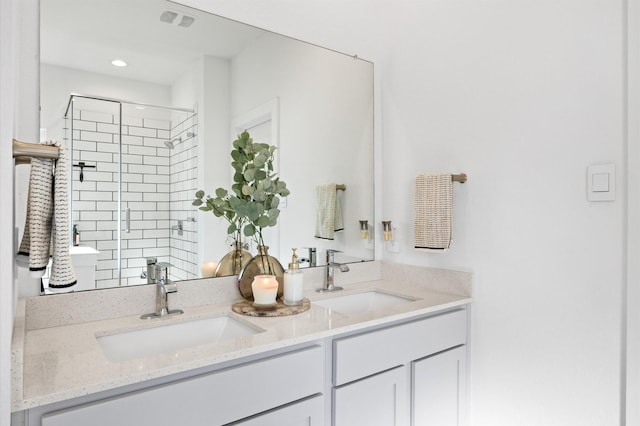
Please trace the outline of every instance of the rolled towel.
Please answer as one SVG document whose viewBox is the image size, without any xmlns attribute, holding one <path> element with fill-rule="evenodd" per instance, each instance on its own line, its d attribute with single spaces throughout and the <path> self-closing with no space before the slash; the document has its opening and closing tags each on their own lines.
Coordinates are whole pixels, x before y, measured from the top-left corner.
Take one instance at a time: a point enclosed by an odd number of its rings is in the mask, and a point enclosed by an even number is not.
<svg viewBox="0 0 640 426">
<path fill-rule="evenodd" d="M 339 231 L 344 230 L 341 206 L 337 193 L 337 184 L 333 183 L 319 185 L 316 189 L 317 201 L 317 211 L 316 230 L 315 237 L 318 238 L 333 240 L 335 231 Z"/>
<path fill-rule="evenodd" d="M 417 175 L 415 189 L 415 204 L 414 241 L 416 250 L 424 250 L 442 252 L 450 247 L 452 230 L 453 191 L 452 174 L 442 173 L 435 174 L 430 173 Z"/>
</svg>

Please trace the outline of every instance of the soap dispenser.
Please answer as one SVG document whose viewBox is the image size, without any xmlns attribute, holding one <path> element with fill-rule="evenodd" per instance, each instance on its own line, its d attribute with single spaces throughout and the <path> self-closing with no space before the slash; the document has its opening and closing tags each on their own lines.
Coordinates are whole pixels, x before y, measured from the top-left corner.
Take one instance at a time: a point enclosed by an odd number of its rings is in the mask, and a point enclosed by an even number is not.
<svg viewBox="0 0 640 426">
<path fill-rule="evenodd" d="M 293 253 L 291 261 L 288 265 L 288 269 L 284 274 L 284 287 L 283 304 L 291 306 L 299 305 L 303 300 L 303 283 L 304 275 L 300 269 L 300 266 L 296 252 L 297 248 L 292 248 Z"/>
</svg>

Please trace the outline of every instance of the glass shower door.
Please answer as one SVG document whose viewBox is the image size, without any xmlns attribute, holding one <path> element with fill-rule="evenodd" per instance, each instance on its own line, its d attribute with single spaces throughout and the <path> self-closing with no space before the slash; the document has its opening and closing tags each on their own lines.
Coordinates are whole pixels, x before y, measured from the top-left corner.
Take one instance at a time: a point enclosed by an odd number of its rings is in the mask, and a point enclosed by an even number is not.
<svg viewBox="0 0 640 426">
<path fill-rule="evenodd" d="M 94 98 L 74 97 L 67 118 L 68 143 L 71 148 L 74 164 L 71 181 L 72 199 L 72 221 L 79 233 L 79 243 L 99 250 L 95 281 L 98 288 L 145 284 L 149 281 L 144 275 L 148 258 L 171 264 L 170 278 L 174 280 L 198 278 L 197 254 L 196 213 L 191 204 L 197 185 L 197 116 L 190 112 L 160 107 L 156 108 Z"/>
<path fill-rule="evenodd" d="M 120 282 L 119 269 L 118 212 L 120 177 L 120 103 L 86 98 L 73 97 L 66 118 L 66 140 L 72 154 L 71 181 L 71 193 L 72 227 L 79 233 L 75 243 L 81 246 L 91 247 L 99 251 L 95 272 L 95 288 L 104 288 L 118 286 Z"/>
</svg>

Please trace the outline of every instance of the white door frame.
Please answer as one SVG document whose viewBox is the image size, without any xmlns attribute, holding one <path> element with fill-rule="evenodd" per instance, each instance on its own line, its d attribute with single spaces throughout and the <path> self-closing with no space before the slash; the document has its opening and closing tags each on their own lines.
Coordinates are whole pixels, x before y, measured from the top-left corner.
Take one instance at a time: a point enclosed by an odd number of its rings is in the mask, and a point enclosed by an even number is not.
<svg viewBox="0 0 640 426">
<path fill-rule="evenodd" d="M 626 316 L 623 320 L 626 326 L 622 335 L 626 340 L 623 344 L 623 365 L 621 413 L 621 425 L 635 425 L 640 424 L 640 235 L 640 0 L 627 0 L 627 68 L 626 83 L 627 103 L 626 107 L 627 155 L 627 192 L 626 279 Z"/>
</svg>

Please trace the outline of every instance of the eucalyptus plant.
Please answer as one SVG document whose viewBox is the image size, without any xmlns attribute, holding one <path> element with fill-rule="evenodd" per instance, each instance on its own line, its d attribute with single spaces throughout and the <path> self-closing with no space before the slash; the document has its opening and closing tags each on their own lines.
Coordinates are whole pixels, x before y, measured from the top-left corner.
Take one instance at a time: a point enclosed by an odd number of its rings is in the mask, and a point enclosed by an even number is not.
<svg viewBox="0 0 640 426">
<path fill-rule="evenodd" d="M 196 191 L 196 198 L 192 204 L 203 211 L 211 211 L 217 217 L 222 217 L 230 223 L 226 233 L 235 235 L 236 241 L 240 242 L 242 235 L 253 238 L 257 245 L 263 245 L 262 229 L 276 225 L 280 210 L 278 209 L 280 198 L 288 196 L 290 192 L 274 170 L 273 164 L 276 147 L 265 143 L 254 143 L 248 132 L 244 131 L 233 143 L 233 149 L 231 153 L 232 161 L 231 165 L 234 170 L 233 184 L 230 192 L 222 188 L 216 188 L 215 197 L 206 196 L 203 190 Z"/>
<path fill-rule="evenodd" d="M 195 206 L 199 206 L 199 210 L 206 211 L 211 211 L 215 216 L 224 218 L 229 224 L 227 231 L 227 235 L 234 235 L 235 242 L 242 244 L 242 230 L 245 220 L 245 218 L 238 215 L 236 211 L 231 207 L 230 196 L 227 190 L 223 188 L 217 188 L 215 191 L 215 198 L 205 194 L 204 190 L 199 190 L 195 193 L 196 198 L 191 204 Z"/>
<path fill-rule="evenodd" d="M 285 182 L 280 179 L 273 166 L 276 147 L 265 143 L 254 143 L 248 132 L 244 131 L 234 142 L 231 156 L 233 160 L 231 164 L 234 170 L 232 190 L 234 194 L 228 198 L 231 209 L 245 221 L 243 232 L 245 236 L 254 238 L 258 245 L 264 245 L 262 229 L 275 226 L 280 212 L 278 208 L 281 197 L 287 197 L 290 193 Z"/>
</svg>

